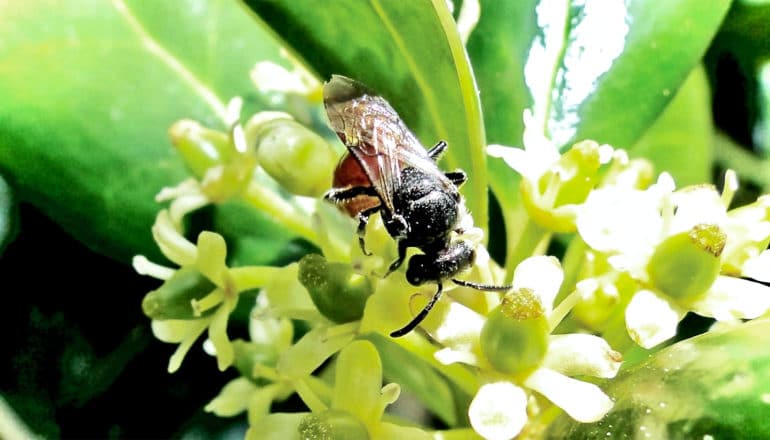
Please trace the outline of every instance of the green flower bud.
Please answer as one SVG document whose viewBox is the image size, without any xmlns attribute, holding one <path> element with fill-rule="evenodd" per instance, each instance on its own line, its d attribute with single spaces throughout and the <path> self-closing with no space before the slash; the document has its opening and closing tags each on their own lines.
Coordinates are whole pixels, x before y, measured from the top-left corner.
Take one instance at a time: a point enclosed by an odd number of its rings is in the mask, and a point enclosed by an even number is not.
<svg viewBox="0 0 770 440">
<path fill-rule="evenodd" d="M 282 118 L 274 118 L 266 121 L 263 115 L 257 114 L 249 121 L 245 128 L 247 139 L 255 141 L 258 162 L 267 173 L 289 191 L 296 195 L 318 197 L 331 187 L 333 174 L 338 155 L 322 137 L 292 119 Z"/>
<path fill-rule="evenodd" d="M 335 410 L 329 410 L 316 414 L 310 414 L 303 418 L 298 427 L 299 434 L 299 438 L 305 440 L 364 440 L 369 438 L 368 432 L 363 424 L 357 419 L 348 413 L 343 411 Z"/>
<path fill-rule="evenodd" d="M 185 319 L 196 319 L 202 316 L 195 316 L 191 301 L 203 298 L 215 289 L 215 285 L 194 268 L 182 267 L 174 273 L 172 277 L 165 281 L 163 285 L 147 294 L 142 301 L 142 308 L 145 315 L 154 320 Z M 204 311 L 202 317 L 212 313 L 215 309 Z"/>
<path fill-rule="evenodd" d="M 482 351 L 494 368 L 501 372 L 512 374 L 526 373 L 535 369 L 540 366 L 545 356 L 548 345 L 549 326 L 545 316 L 543 307 L 536 295 L 530 289 L 522 289 L 510 293 L 505 296 L 501 305 L 490 312 L 481 333 L 480 346 Z"/>
<path fill-rule="evenodd" d="M 234 148 L 228 134 L 201 126 L 198 122 L 190 120 L 180 120 L 172 125 L 169 131 L 172 142 L 183 158 L 187 166 L 194 175 L 199 178 L 203 177 L 207 170 L 213 166 L 227 162 L 233 156 Z"/>
<path fill-rule="evenodd" d="M 316 254 L 308 254 L 299 263 L 298 280 L 308 291 L 314 304 L 322 314 L 334 322 L 339 323 L 350 322 L 361 319 L 366 301 L 373 291 L 372 285 L 366 277 L 356 274 L 348 264 L 327 262 L 323 256 Z"/>
<path fill-rule="evenodd" d="M 698 224 L 689 231 L 672 235 L 658 245 L 647 266 L 647 270 L 651 283 L 658 289 L 672 298 L 682 300 L 689 300 L 696 299 L 707 291 L 716 279 L 720 271 L 720 257 L 726 243 L 726 235 L 718 226 L 709 224 Z"/>
</svg>

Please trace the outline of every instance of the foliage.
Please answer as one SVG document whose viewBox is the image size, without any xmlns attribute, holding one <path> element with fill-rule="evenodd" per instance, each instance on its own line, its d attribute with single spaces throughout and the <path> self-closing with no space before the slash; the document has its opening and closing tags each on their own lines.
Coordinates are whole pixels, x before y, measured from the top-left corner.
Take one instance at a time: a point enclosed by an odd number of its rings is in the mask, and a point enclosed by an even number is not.
<svg viewBox="0 0 770 440">
<path fill-rule="evenodd" d="M 767 403 L 767 354 L 761 344 L 770 307 L 770 206 L 767 156 L 770 107 L 766 2 L 745 0 L 517 1 L 463 0 L 297 2 L 288 0 L 85 1 L 77 2 L 8 2 L 0 8 L 0 271 L 20 305 L 9 301 L 0 422 L 2 436 L 95 437 L 439 438 L 588 438 L 610 430 L 619 437 L 644 429 L 673 438 L 711 435 L 770 436 L 760 406 Z M 477 245 L 477 265 L 459 278 L 490 284 L 513 283 L 506 295 L 451 287 L 419 330 L 399 339 L 387 335 L 410 319 L 436 287 L 408 285 L 401 270 L 382 278 L 397 250 L 376 215 L 366 231 L 368 257 L 359 248 L 353 221 L 322 200 L 343 147 L 327 126 L 321 102 L 322 84 L 334 73 L 358 79 L 387 99 L 426 147 L 447 140 L 442 169 L 464 169 L 470 179 L 460 188 L 475 225 L 456 237 Z M 162 375 L 168 347 L 155 339 L 178 345 Z M 720 417 L 738 404 L 741 417 Z M 129 266 L 160 281 L 141 279 Z"/>
</svg>

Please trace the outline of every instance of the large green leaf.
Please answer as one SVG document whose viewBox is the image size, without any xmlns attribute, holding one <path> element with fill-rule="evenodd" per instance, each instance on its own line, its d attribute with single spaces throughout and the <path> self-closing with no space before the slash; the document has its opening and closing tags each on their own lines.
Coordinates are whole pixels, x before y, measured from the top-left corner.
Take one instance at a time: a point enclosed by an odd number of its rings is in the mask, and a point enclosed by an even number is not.
<svg viewBox="0 0 770 440">
<path fill-rule="evenodd" d="M 221 126 L 226 101 L 235 94 L 255 95 L 248 81 L 248 69 L 259 59 L 276 58 L 278 49 L 272 39 L 236 4 L 223 0 L 174 2 L 108 2 L 92 0 L 77 2 L 35 0 L 27 2 L 5 2 L 0 5 L 0 151 L 0 170 L 17 190 L 20 199 L 31 202 L 84 243 L 102 253 L 127 261 L 133 253 L 157 254 L 149 230 L 159 207 L 153 199 L 158 190 L 187 176 L 182 163 L 169 144 L 167 129 L 176 119 L 192 118 L 214 126 Z M 266 220 L 256 220 L 255 231 Z"/>
<path fill-rule="evenodd" d="M 549 110 L 548 130 L 558 145 L 567 145 L 576 140 L 591 139 L 623 148 L 629 148 L 655 120 L 703 55 L 731 4 L 730 0 L 717 0 L 706 2 L 699 0 L 634 0 L 629 2 L 613 1 L 611 5 L 606 2 L 586 2 L 586 6 L 576 6 L 571 9 L 566 44 L 554 74 L 552 104 Z"/>
<path fill-rule="evenodd" d="M 697 0 L 611 0 L 607 1 L 533 0 L 509 3 L 500 8 L 496 2 L 482 2 L 481 19 L 469 42 L 469 51 L 477 73 L 487 132 L 491 142 L 521 145 L 521 110 L 534 106 L 543 128 L 560 147 L 577 140 L 589 138 L 624 148 L 630 147 L 654 121 L 701 58 L 730 6 L 730 0 L 701 1 Z M 526 102 L 527 96 L 521 88 L 526 84 L 532 101 Z"/>
<path fill-rule="evenodd" d="M 632 156 L 643 157 L 651 160 L 658 172 L 666 171 L 673 175 L 678 186 L 698 184 L 710 181 L 713 162 L 713 129 L 709 88 L 704 69 L 699 65 L 690 75 L 661 115 L 644 135 L 631 149 Z"/>
<path fill-rule="evenodd" d="M 597 438 L 637 438 L 641 432 L 645 437 L 674 439 L 717 438 L 745 439 L 770 437 L 770 420 L 767 416 L 770 386 L 770 354 L 765 348 L 770 342 L 770 320 L 765 319 L 751 322 L 727 330 L 712 332 L 674 344 L 621 374 L 605 388 L 615 402 L 613 410 L 601 421 L 590 424 L 580 424 L 566 416 L 559 417 L 550 427 L 548 438 L 592 439 Z"/>
<path fill-rule="evenodd" d="M 450 146 L 444 161 L 449 168 L 461 167 L 469 173 L 470 178 L 463 191 L 469 206 L 479 226 L 486 227 L 487 215 L 486 161 L 483 149 L 485 142 L 481 114 L 471 69 L 452 18 L 444 0 L 397 1 L 393 0 L 347 0 L 334 2 L 279 0 L 243 0 L 251 9 L 325 81 L 334 73 L 346 75 L 363 82 L 387 99 L 425 145 L 431 145 L 441 139 L 446 140 Z"/>
</svg>

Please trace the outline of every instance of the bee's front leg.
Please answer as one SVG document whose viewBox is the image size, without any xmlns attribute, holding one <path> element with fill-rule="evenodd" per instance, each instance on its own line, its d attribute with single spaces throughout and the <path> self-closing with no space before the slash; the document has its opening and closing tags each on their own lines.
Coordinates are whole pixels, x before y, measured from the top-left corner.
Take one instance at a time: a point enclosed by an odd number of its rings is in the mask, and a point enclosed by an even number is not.
<svg viewBox="0 0 770 440">
<path fill-rule="evenodd" d="M 359 196 L 369 196 L 376 197 L 377 195 L 376 190 L 370 186 L 355 186 L 349 188 L 341 189 L 335 188 L 330 190 L 325 193 L 324 198 L 336 204 L 340 204 L 353 199 Z"/>
<path fill-rule="evenodd" d="M 386 277 L 391 273 L 398 269 L 403 263 L 406 257 L 406 253 L 409 246 L 407 245 L 405 241 L 401 240 L 398 243 L 398 256 L 396 260 L 391 263 L 387 272 L 384 277 Z"/>
<path fill-rule="evenodd" d="M 380 206 L 377 206 L 363 211 L 358 214 L 358 218 L 359 222 L 357 229 L 357 233 L 360 247 L 364 255 L 369 256 L 373 253 L 366 251 L 365 240 L 366 228 L 370 216 L 380 210 Z"/>
</svg>

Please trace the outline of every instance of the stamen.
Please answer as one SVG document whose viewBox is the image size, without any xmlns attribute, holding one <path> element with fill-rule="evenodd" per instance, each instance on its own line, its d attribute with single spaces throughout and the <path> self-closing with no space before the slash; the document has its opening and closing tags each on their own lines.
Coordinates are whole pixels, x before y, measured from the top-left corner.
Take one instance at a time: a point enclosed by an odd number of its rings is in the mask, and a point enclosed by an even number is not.
<svg viewBox="0 0 770 440">
<path fill-rule="evenodd" d="M 217 288 L 211 292 L 211 293 L 200 299 L 195 299 L 191 300 L 191 305 L 193 310 L 194 316 L 198 317 L 202 316 L 202 313 L 215 307 L 222 303 L 224 300 L 224 295 L 221 289 Z"/>
</svg>

